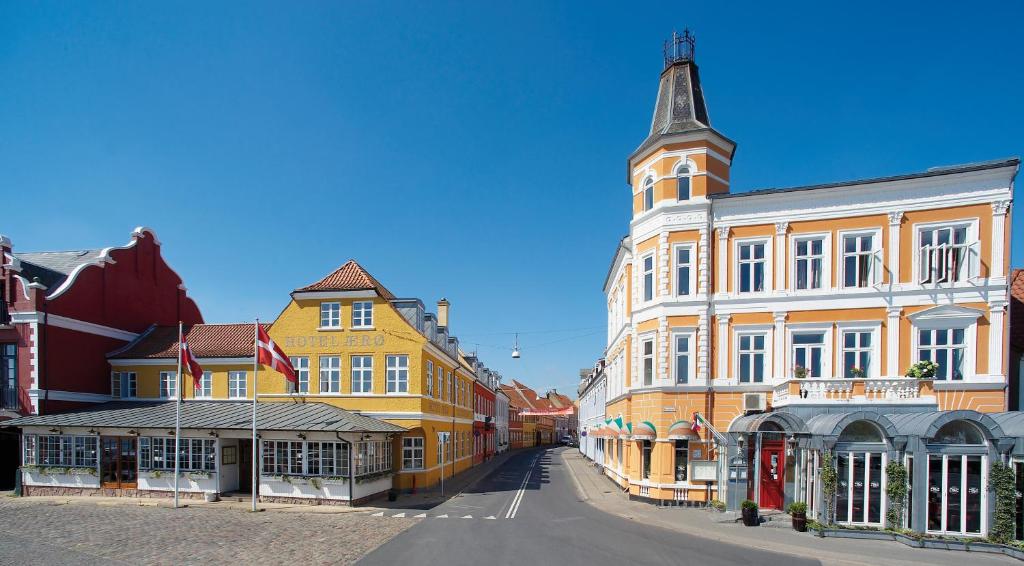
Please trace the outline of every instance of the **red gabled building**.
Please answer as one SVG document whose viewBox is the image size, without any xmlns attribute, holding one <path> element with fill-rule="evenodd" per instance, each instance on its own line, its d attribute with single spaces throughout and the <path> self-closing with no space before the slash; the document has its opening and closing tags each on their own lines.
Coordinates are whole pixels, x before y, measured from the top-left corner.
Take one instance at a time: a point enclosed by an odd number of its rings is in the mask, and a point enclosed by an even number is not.
<svg viewBox="0 0 1024 566">
<path fill-rule="evenodd" d="M 474 465 L 481 463 L 495 454 L 494 440 L 496 395 L 494 391 L 477 379 L 474 383 L 474 417 L 473 430 L 474 440 L 473 459 Z"/>
<path fill-rule="evenodd" d="M 9 238 L 0 235 L 0 404 L 0 420 L 28 414 L 46 414 L 111 400 L 110 369 L 105 355 L 129 343 L 152 324 L 203 323 L 199 308 L 187 295 L 181 278 L 165 263 L 154 231 L 140 226 L 132 232 L 129 242 L 122 246 L 69 251 L 17 252 Z M 1 460 L 14 464 L 18 460 L 7 436 L 0 447 Z M 0 469 L 0 485 L 6 484 L 13 475 L 13 468 Z"/>
</svg>

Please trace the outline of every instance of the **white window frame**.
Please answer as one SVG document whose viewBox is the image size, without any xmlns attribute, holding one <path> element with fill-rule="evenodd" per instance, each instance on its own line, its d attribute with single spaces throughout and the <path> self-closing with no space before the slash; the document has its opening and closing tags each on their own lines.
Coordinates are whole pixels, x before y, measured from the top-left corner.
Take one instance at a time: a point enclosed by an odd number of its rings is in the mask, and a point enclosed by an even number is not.
<svg viewBox="0 0 1024 566">
<path fill-rule="evenodd" d="M 114 371 L 111 375 L 111 394 L 112 398 L 121 398 L 128 399 L 137 398 L 137 376 L 136 372 L 118 371 Z M 132 389 L 136 391 L 132 395 Z M 128 380 L 126 385 L 125 379 Z"/>
<path fill-rule="evenodd" d="M 304 395 L 309 393 L 309 356 L 297 356 L 289 358 L 296 372 L 297 381 L 294 387 L 297 394 Z"/>
<path fill-rule="evenodd" d="M 373 373 L 374 359 L 372 355 L 362 354 L 355 354 L 350 356 L 350 382 L 352 394 L 369 394 L 373 392 Z M 367 365 L 367 359 L 370 363 Z M 359 386 L 357 390 L 357 382 Z"/>
<path fill-rule="evenodd" d="M 695 267 L 696 251 L 696 245 L 693 243 L 679 243 L 672 246 L 672 268 L 673 294 L 677 297 L 693 297 L 696 292 L 696 271 Z M 679 282 L 679 269 L 681 266 L 678 261 L 680 249 L 689 249 L 689 263 L 686 264 L 689 270 L 689 283 L 684 293 L 680 293 Z"/>
<path fill-rule="evenodd" d="M 882 232 L 881 228 L 869 228 L 863 229 L 842 230 L 838 232 L 835 245 L 836 271 L 837 275 L 836 288 L 842 290 L 872 290 L 882 282 L 882 274 L 884 270 Z M 870 268 L 871 272 L 868 285 L 864 287 L 845 285 L 845 260 L 844 241 L 847 236 L 865 236 L 869 234 L 872 238 L 871 259 Z"/>
<path fill-rule="evenodd" d="M 402 442 L 402 470 L 423 470 L 425 467 L 425 442 L 424 437 L 403 437 Z M 412 465 L 407 465 L 410 461 Z"/>
<path fill-rule="evenodd" d="M 199 382 L 199 387 L 193 390 L 194 398 L 207 399 L 212 398 L 212 372 L 208 370 L 204 370 Z"/>
<path fill-rule="evenodd" d="M 386 355 L 386 389 L 388 394 L 405 394 L 409 392 L 409 356 L 404 354 Z"/>
<path fill-rule="evenodd" d="M 987 454 L 977 453 L 951 453 L 942 455 L 942 518 L 941 523 L 945 530 L 927 530 L 927 523 L 928 503 L 926 497 L 925 504 L 925 524 L 926 532 L 930 534 L 949 535 L 963 537 L 982 537 L 987 536 L 989 526 L 988 521 L 989 506 L 988 493 L 988 474 L 989 458 Z M 967 533 L 962 530 L 966 525 L 966 515 L 964 502 L 966 501 L 967 489 L 966 456 L 981 457 L 981 499 L 980 528 L 978 533 Z M 949 493 L 948 478 L 948 462 L 951 457 L 961 458 L 961 484 L 958 491 L 961 496 L 961 529 L 949 531 L 947 523 L 947 500 Z M 930 488 L 928 481 L 931 462 L 930 456 L 940 454 L 929 453 L 924 456 L 925 464 L 925 483 L 924 490 L 926 494 Z"/>
<path fill-rule="evenodd" d="M 677 202 L 686 202 L 693 199 L 693 181 L 694 175 L 697 171 L 695 164 L 690 160 L 683 158 L 678 162 L 673 171 L 673 178 L 676 183 L 676 198 Z M 685 199 L 679 199 L 678 184 L 680 178 L 688 178 L 688 197 Z M 685 167 L 686 173 L 681 172 Z"/>
<path fill-rule="evenodd" d="M 342 328 L 341 321 L 341 302 L 336 302 L 326 301 L 320 303 L 320 324 L 319 329 L 323 330 L 326 329 L 330 330 Z M 331 312 L 336 308 L 336 312 Z"/>
<path fill-rule="evenodd" d="M 732 374 L 726 382 L 732 385 L 771 385 L 776 378 L 774 374 L 774 340 L 773 325 L 738 325 L 733 327 L 732 336 Z M 744 382 L 740 380 L 740 337 L 745 335 L 749 336 L 758 335 L 763 335 L 765 339 L 764 349 L 763 382 L 754 381 Z"/>
<path fill-rule="evenodd" d="M 641 302 L 646 303 L 653 302 L 657 296 L 657 278 L 655 277 L 656 265 L 655 256 L 654 252 L 649 252 L 640 257 L 640 294 Z M 650 298 L 647 298 L 647 290 L 646 279 L 649 275 L 651 279 L 651 293 Z M 651 266 L 649 270 L 645 266 L 647 260 L 650 260 Z"/>
<path fill-rule="evenodd" d="M 737 239 L 733 239 L 733 262 L 734 270 L 733 279 L 734 291 L 736 295 L 755 296 L 769 293 L 773 291 L 774 275 L 773 263 L 774 265 L 772 237 L 767 236 L 754 237 Z M 765 265 L 764 276 L 764 285 L 762 291 L 741 291 L 741 273 L 740 246 L 749 244 L 763 244 L 765 248 L 765 254 L 764 261 Z"/>
<path fill-rule="evenodd" d="M 426 360 L 426 381 L 425 386 L 426 388 L 425 393 L 427 397 L 433 397 L 433 362 L 430 360 Z"/>
<path fill-rule="evenodd" d="M 653 387 L 657 381 L 657 349 L 656 338 L 654 334 L 646 334 L 639 337 L 639 351 L 640 357 L 638 383 L 638 387 Z M 651 383 L 646 383 L 645 370 L 645 363 L 649 358 L 651 365 Z M 645 345 L 651 343 L 651 355 L 645 354 Z"/>
<path fill-rule="evenodd" d="M 841 522 L 837 520 L 837 524 L 852 525 L 883 525 L 886 521 L 886 516 L 888 508 L 888 499 L 886 495 L 888 455 L 885 451 L 867 450 L 858 449 L 854 450 L 843 449 L 836 452 L 845 454 L 848 458 L 847 485 L 847 520 Z M 856 478 L 854 476 L 854 455 L 863 455 L 865 459 L 865 478 L 870 468 L 870 460 L 881 456 L 880 479 L 880 522 L 867 522 L 870 499 L 870 486 L 865 485 L 863 501 L 865 521 L 853 521 L 852 517 L 855 500 L 853 496 Z M 908 505 L 913 504 L 909 500 Z"/>
<path fill-rule="evenodd" d="M 962 380 L 957 381 L 949 380 L 935 380 L 940 383 L 964 383 L 977 381 L 977 351 L 980 347 L 977 340 L 977 320 L 983 313 L 975 309 L 952 306 L 943 306 L 917 312 L 907 317 L 911 323 L 911 364 L 915 363 L 920 360 L 919 331 L 926 330 L 964 329 L 965 333 L 964 375 Z"/>
<path fill-rule="evenodd" d="M 915 252 L 913 259 L 912 276 L 912 283 L 930 287 L 946 287 L 973 281 L 980 276 L 980 268 L 981 242 L 979 226 L 979 219 L 975 217 L 955 220 L 918 223 L 912 224 L 913 234 L 913 248 Z M 964 280 L 956 282 L 922 283 L 921 263 L 922 241 L 921 232 L 929 229 L 961 227 L 967 227 L 968 261 L 968 276 Z"/>
<path fill-rule="evenodd" d="M 352 304 L 352 329 L 374 329 L 373 313 L 374 303 L 371 301 L 354 301 Z"/>
<path fill-rule="evenodd" d="M 695 371 L 695 348 L 696 334 L 695 329 L 686 328 L 673 329 L 671 336 L 672 342 L 671 377 L 673 385 L 693 385 L 698 381 Z M 678 369 L 678 357 L 680 354 L 678 347 L 678 338 L 687 337 L 688 350 L 685 354 L 687 357 L 687 364 L 688 380 L 685 384 L 679 382 Z"/>
<path fill-rule="evenodd" d="M 871 362 L 871 366 L 864 378 L 878 378 L 882 376 L 881 357 L 881 322 L 869 321 L 842 321 L 836 323 L 835 354 L 833 362 L 834 374 L 836 378 L 845 378 L 844 357 L 846 352 L 844 334 L 848 332 L 866 332 L 871 333 L 871 346 L 869 351 Z M 898 352 L 893 352 L 893 355 L 898 355 Z"/>
<path fill-rule="evenodd" d="M 247 371 L 228 371 L 228 397 L 232 399 L 243 399 L 248 397 L 247 390 Z"/>
<path fill-rule="evenodd" d="M 162 399 L 176 399 L 177 395 L 177 375 L 175 371 L 159 371 L 159 385 L 158 396 Z"/>
<path fill-rule="evenodd" d="M 835 377 L 833 362 L 835 355 L 833 323 L 797 323 L 786 325 L 786 366 L 783 373 L 783 379 L 789 379 L 794 378 L 795 356 L 795 347 L 793 336 L 799 334 L 815 334 L 820 333 L 824 334 L 822 357 L 822 375 L 818 377 L 807 376 L 811 379 L 829 379 Z"/>
<path fill-rule="evenodd" d="M 319 389 L 319 394 L 337 394 L 341 392 L 341 356 L 320 356 L 318 361 Z"/>
<path fill-rule="evenodd" d="M 642 183 L 640 192 L 642 201 L 641 212 L 647 212 L 654 209 L 656 205 L 656 199 L 654 198 L 655 180 L 653 176 L 647 176 Z M 650 206 L 648 206 L 648 191 L 650 191 Z"/>
<path fill-rule="evenodd" d="M 810 293 L 828 290 L 832 287 L 831 275 L 832 267 L 832 243 L 831 232 L 819 232 L 817 233 L 799 233 L 791 234 L 789 238 L 789 256 L 791 260 L 788 267 L 789 275 L 789 282 L 788 289 L 796 293 Z M 814 289 L 797 289 L 797 259 L 796 254 L 798 242 L 811 240 L 822 239 L 822 266 L 821 287 Z"/>
</svg>

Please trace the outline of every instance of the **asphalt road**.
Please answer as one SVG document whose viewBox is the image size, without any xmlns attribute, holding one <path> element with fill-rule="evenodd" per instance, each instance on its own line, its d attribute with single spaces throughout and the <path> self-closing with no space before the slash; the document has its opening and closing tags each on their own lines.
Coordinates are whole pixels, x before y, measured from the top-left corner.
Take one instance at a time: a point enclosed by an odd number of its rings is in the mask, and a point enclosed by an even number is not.
<svg viewBox="0 0 1024 566">
<path fill-rule="evenodd" d="M 482 479 L 462 494 L 427 512 L 422 521 L 366 556 L 358 563 L 365 565 L 488 565 L 545 566 L 551 564 L 585 564 L 594 566 L 669 565 L 773 565 L 800 566 L 819 562 L 747 547 L 726 544 L 658 528 L 607 514 L 579 500 L 573 482 L 558 453 L 562 449 L 529 450 L 513 456 L 501 467 Z"/>
</svg>

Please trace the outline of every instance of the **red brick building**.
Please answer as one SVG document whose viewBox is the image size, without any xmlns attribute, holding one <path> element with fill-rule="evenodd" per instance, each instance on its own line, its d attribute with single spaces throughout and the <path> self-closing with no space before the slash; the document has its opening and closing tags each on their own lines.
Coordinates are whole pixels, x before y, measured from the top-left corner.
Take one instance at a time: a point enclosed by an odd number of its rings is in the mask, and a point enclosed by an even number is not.
<svg viewBox="0 0 1024 566">
<path fill-rule="evenodd" d="M 495 415 L 496 397 L 495 392 L 478 379 L 474 383 L 474 411 L 473 434 L 474 438 L 473 447 L 473 465 L 481 463 L 495 454 L 494 434 L 495 430 Z"/>
<path fill-rule="evenodd" d="M 160 243 L 152 230 L 142 227 L 134 229 L 127 245 L 70 251 L 17 252 L 9 238 L 0 235 L 0 414 L 0 420 L 28 414 L 46 414 L 111 400 L 111 382 L 107 354 L 124 346 L 153 324 L 176 325 L 179 320 L 189 324 L 204 322 L 198 307 L 187 295 L 181 278 L 168 266 L 161 254 Z M 10 446 L 11 437 L 5 436 L 0 445 L 0 461 L 17 463 L 16 446 Z M 0 470 L 0 486 L 7 485 L 14 470 L 5 463 Z"/>
</svg>

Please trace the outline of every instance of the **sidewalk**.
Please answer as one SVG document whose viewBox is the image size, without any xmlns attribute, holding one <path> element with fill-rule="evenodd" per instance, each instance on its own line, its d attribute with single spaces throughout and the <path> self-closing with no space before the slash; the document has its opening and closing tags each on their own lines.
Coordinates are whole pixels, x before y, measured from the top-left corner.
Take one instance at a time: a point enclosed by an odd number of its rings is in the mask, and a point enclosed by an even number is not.
<svg viewBox="0 0 1024 566">
<path fill-rule="evenodd" d="M 1015 560 L 1003 556 L 930 549 L 914 549 L 895 542 L 824 538 L 787 529 L 758 527 L 745 527 L 740 524 L 721 522 L 722 514 L 704 509 L 680 507 L 660 507 L 640 501 L 631 501 L 623 491 L 576 450 L 569 450 L 561 454 L 573 478 L 581 500 L 607 513 L 627 519 L 716 541 L 816 559 L 827 565 L 856 566 L 896 565 L 905 566 L 923 564 L 961 566 L 969 561 L 974 566 L 993 564 L 1016 564 Z"/>
</svg>

